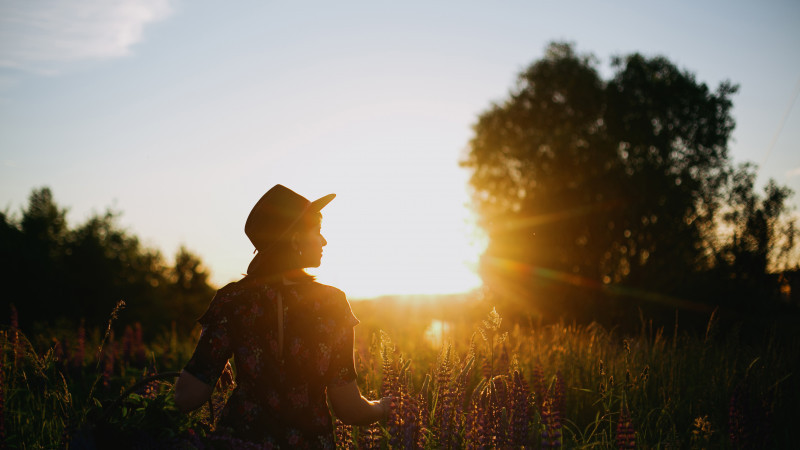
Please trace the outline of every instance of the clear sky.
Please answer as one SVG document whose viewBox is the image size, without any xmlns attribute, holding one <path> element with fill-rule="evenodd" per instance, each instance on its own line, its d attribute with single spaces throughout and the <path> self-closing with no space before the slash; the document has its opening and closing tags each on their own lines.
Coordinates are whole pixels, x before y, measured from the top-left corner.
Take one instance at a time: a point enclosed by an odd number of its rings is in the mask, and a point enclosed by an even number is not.
<svg viewBox="0 0 800 450">
<path fill-rule="evenodd" d="M 467 173 L 458 167 L 478 114 L 506 96 L 520 70 L 542 56 L 548 41 L 573 41 L 578 51 L 595 53 L 606 76 L 610 57 L 637 51 L 649 56 L 663 55 L 713 88 L 726 78 L 740 85 L 733 112 L 738 124 L 729 148 L 735 161 L 759 163 L 759 185 L 772 178 L 800 193 L 800 105 L 793 104 L 800 86 L 800 7 L 799 1 L 511 1 L 297 2 L 169 0 L 5 0 L 0 3 L 0 209 L 18 213 L 33 188 L 50 186 L 73 227 L 109 206 L 122 212 L 121 225 L 170 258 L 182 243 L 202 257 L 217 285 L 239 278 L 253 254 L 243 230 L 244 221 L 254 203 L 272 184 L 283 184 L 312 199 L 333 192 L 339 196 L 324 211 L 323 232 L 328 240 L 319 280 L 339 286 L 353 298 L 390 294 L 431 294 L 463 291 L 480 285 L 473 269 L 483 245 L 468 206 Z"/>
</svg>

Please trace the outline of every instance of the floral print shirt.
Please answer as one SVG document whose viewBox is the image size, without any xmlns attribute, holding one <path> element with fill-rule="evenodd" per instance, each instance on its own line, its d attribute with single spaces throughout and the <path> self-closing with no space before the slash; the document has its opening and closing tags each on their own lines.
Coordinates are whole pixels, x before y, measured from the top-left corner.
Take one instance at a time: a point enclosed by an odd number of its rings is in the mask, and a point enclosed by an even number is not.
<svg viewBox="0 0 800 450">
<path fill-rule="evenodd" d="M 335 288 L 310 281 L 293 284 L 267 284 L 246 286 L 243 282 L 232 283 L 219 290 L 205 313 L 199 320 L 203 328 L 195 351 L 185 370 L 210 386 L 214 386 L 228 360 L 233 356 L 236 370 L 236 387 L 222 411 L 217 429 L 236 438 L 260 444 L 266 447 L 317 448 L 334 448 L 333 426 L 326 400 L 326 387 L 343 385 L 356 379 L 353 357 L 353 327 L 358 323 L 343 292 Z M 279 335 L 281 319 L 283 330 L 283 347 Z"/>
</svg>

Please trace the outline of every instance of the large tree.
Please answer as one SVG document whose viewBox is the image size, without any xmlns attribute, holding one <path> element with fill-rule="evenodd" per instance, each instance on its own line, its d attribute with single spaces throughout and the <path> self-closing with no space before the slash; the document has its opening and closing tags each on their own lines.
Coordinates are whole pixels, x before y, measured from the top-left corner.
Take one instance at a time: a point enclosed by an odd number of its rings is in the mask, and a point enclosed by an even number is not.
<svg viewBox="0 0 800 450">
<path fill-rule="evenodd" d="M 684 286 L 693 286 L 697 274 L 713 268 L 716 258 L 712 242 L 731 169 L 726 147 L 734 125 L 731 98 L 738 88 L 726 81 L 713 90 L 663 57 L 650 58 L 637 54 L 612 59 L 613 76 L 608 80 L 601 79 L 594 56 L 577 54 L 570 44 L 551 43 L 544 57 L 519 74 L 517 85 L 504 102 L 494 104 L 479 117 L 464 165 L 470 169 L 475 205 L 490 239 L 484 259 L 483 275 L 488 284 L 511 290 L 508 296 L 555 295 L 552 286 L 577 288 L 576 297 L 590 298 L 607 291 L 610 286 L 637 287 L 656 294 L 686 295 Z"/>
</svg>

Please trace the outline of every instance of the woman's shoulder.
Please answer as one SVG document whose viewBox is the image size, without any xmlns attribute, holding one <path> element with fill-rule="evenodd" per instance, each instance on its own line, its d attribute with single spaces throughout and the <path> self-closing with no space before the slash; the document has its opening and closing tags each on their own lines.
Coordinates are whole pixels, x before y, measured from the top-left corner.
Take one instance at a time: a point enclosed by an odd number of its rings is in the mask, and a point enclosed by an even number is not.
<svg viewBox="0 0 800 450">
<path fill-rule="evenodd" d="M 315 311 L 335 320 L 344 322 L 351 326 L 355 325 L 359 322 L 352 313 L 351 307 L 343 291 L 335 287 L 313 281 L 305 284 L 305 294 L 310 302 L 309 306 L 311 311 Z"/>
<path fill-rule="evenodd" d="M 256 286 L 252 286 L 240 281 L 238 282 L 232 282 L 219 289 L 212 300 L 212 304 L 221 305 L 229 304 L 238 300 L 246 299 L 252 297 L 256 290 Z"/>
<path fill-rule="evenodd" d="M 314 288 L 319 290 L 324 293 L 326 293 L 330 295 L 345 296 L 345 293 L 341 290 L 333 286 L 320 283 L 316 281 L 309 282 Z"/>
<path fill-rule="evenodd" d="M 276 291 L 267 285 L 255 285 L 239 282 L 230 283 L 219 289 L 211 301 L 206 312 L 200 319 L 201 323 L 229 316 L 236 313 L 242 308 L 247 308 L 264 296 L 268 296 Z"/>
<path fill-rule="evenodd" d="M 339 302 L 346 301 L 345 293 L 341 290 L 335 287 L 314 281 L 310 281 L 302 284 L 302 290 L 304 295 L 321 301 L 334 302 Z"/>
</svg>

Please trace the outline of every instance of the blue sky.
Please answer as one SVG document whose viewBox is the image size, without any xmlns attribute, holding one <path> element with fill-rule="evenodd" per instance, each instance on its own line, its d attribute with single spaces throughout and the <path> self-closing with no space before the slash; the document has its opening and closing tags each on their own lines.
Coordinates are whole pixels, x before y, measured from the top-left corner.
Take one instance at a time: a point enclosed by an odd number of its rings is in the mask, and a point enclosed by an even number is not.
<svg viewBox="0 0 800 450">
<path fill-rule="evenodd" d="M 182 243 L 202 256 L 218 285 L 238 277 L 253 254 L 242 228 L 251 205 L 272 185 L 280 182 L 311 198 L 334 192 L 339 196 L 325 211 L 323 230 L 330 241 L 319 277 L 355 296 L 452 292 L 478 286 L 472 268 L 483 245 L 468 208 L 467 174 L 458 167 L 478 113 L 505 97 L 519 71 L 542 55 L 548 41 L 573 41 L 578 51 L 595 53 L 607 75 L 609 57 L 633 52 L 665 56 L 713 88 L 726 78 L 740 85 L 733 112 L 738 124 L 729 148 L 735 161 L 759 163 L 759 184 L 771 177 L 800 193 L 800 106 L 793 104 L 800 86 L 800 3 L 793 1 L 744 2 L 540 1 L 512 2 L 230 2 L 150 0 L 50 0 L 0 2 L 0 208 L 18 212 L 33 187 L 50 186 L 73 225 L 110 206 L 123 212 L 121 224 L 169 257 Z"/>
</svg>

